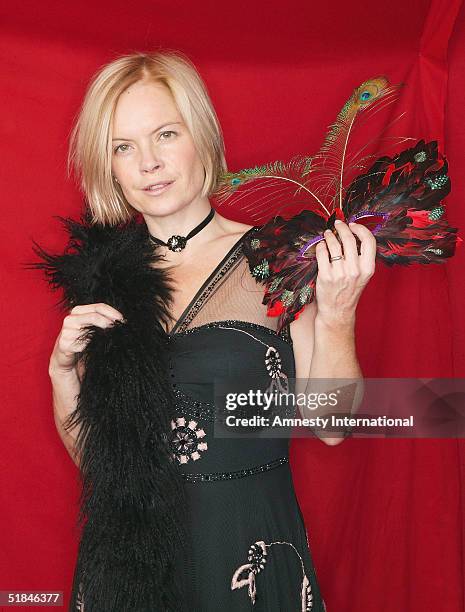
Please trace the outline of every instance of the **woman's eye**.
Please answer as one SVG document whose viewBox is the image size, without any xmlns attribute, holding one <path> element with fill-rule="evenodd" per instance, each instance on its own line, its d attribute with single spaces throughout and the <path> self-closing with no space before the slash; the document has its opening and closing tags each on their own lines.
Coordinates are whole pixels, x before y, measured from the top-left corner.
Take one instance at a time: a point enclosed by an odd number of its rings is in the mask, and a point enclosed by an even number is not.
<svg viewBox="0 0 465 612">
<path fill-rule="evenodd" d="M 175 132 L 170 130 L 168 131 L 166 131 L 160 134 L 160 137 L 164 136 L 162 135 L 171 134 L 175 134 Z"/>
<path fill-rule="evenodd" d="M 121 151 L 121 147 L 128 147 L 128 145 L 126 144 L 122 144 L 117 146 L 114 148 L 114 151 L 115 153 L 119 151 L 120 149 Z"/>
</svg>

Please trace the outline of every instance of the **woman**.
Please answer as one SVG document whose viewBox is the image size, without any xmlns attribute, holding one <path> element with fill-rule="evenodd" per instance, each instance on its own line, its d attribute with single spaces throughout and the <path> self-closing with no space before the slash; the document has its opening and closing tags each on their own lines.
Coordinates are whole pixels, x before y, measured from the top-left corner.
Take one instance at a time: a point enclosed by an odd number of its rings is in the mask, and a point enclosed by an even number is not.
<svg viewBox="0 0 465 612">
<path fill-rule="evenodd" d="M 171 309 L 172 324 L 164 326 L 169 339 L 170 381 L 178 402 L 171 422 L 170 445 L 185 482 L 189 510 L 187 547 L 179 553 L 174 570 L 175 580 L 184 588 L 190 609 L 198 612 L 256 610 L 269 612 L 287 610 L 325 611 L 310 552 L 304 522 L 295 494 L 288 459 L 288 437 L 219 437 L 214 435 L 214 404 L 210 382 L 217 378 L 267 374 L 264 355 L 277 350 L 282 361 L 278 369 L 289 378 L 361 378 L 354 342 L 355 311 L 361 292 L 374 271 L 376 243 L 371 231 L 358 224 L 336 223 L 339 239 L 330 231 L 316 248 L 319 270 L 315 300 L 282 332 L 276 333 L 276 319 L 266 316 L 263 293 L 247 267 L 243 241 L 252 239 L 255 226 L 231 221 L 212 209 L 209 200 L 226 168 L 220 126 L 205 87 L 193 64 L 179 53 L 159 52 L 149 55 L 137 53 L 118 58 L 100 70 L 91 83 L 72 136 L 70 158 L 81 177 L 81 184 L 95 221 L 110 226 L 141 213 L 153 245 L 161 255 L 158 266 L 169 271 L 175 284 Z M 79 466 L 75 445 L 79 429 L 65 430 L 64 422 L 75 409 L 84 370 L 77 357 L 85 345 L 81 330 L 90 324 L 105 329 L 124 319 L 125 314 L 106 302 L 79 304 L 66 316 L 51 356 L 49 371 L 53 387 L 55 415 L 58 430 L 70 454 Z M 326 437 L 317 431 L 326 445 L 341 443 L 342 437 Z M 361 242 L 361 252 L 358 256 L 355 234 Z M 118 612 L 125 608 L 122 600 Z"/>
</svg>

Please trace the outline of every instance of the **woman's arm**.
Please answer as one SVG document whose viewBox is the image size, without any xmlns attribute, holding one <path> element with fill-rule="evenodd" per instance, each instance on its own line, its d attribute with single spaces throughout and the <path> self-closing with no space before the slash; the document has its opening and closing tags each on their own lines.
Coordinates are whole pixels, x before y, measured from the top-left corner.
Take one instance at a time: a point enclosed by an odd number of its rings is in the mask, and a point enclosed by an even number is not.
<svg viewBox="0 0 465 612">
<path fill-rule="evenodd" d="M 358 301 L 362 291 L 374 273 L 376 252 L 376 241 L 372 233 L 365 227 L 355 223 L 349 226 L 342 222 L 335 222 L 339 239 L 330 231 L 325 232 L 325 241 L 320 242 L 316 248 L 319 272 L 317 277 L 316 292 L 316 300 L 306 307 L 298 319 L 291 324 L 295 336 L 299 338 L 294 350 L 296 365 L 296 378 L 304 376 L 303 372 L 308 371 L 305 392 L 307 396 L 312 393 L 325 393 L 339 386 L 339 379 L 352 379 L 356 385 L 343 385 L 346 392 L 339 395 L 336 409 L 321 408 L 317 411 L 308 409 L 301 410 L 303 416 L 309 418 L 333 413 L 349 415 L 355 413 L 362 400 L 364 389 L 362 372 L 356 355 L 355 336 L 355 314 Z M 343 441 L 345 437 L 327 437 L 327 433 L 319 438 L 328 445 L 336 445 Z M 354 233 L 361 242 L 360 256 L 358 252 Z M 339 256 L 344 255 L 344 259 L 337 259 L 332 263 L 329 258 Z M 301 388 L 301 384 L 296 386 L 296 391 Z"/>
<path fill-rule="evenodd" d="M 77 397 L 80 391 L 80 380 L 77 367 L 66 371 L 55 368 L 51 361 L 49 369 L 49 375 L 52 383 L 53 403 L 55 425 L 64 445 L 77 467 L 79 467 L 79 457 L 76 451 L 75 446 L 76 439 L 80 429 L 78 425 L 67 431 L 65 427 L 66 420 L 76 407 L 77 403 Z"/>
<path fill-rule="evenodd" d="M 72 428 L 66 430 L 67 418 L 76 409 L 84 367 L 83 360 L 78 358 L 89 340 L 81 338 L 82 331 L 91 325 L 106 328 L 118 321 L 124 320 L 123 314 L 106 303 L 95 303 L 97 304 L 80 305 L 73 307 L 69 314 L 64 318 L 62 328 L 56 340 L 49 362 L 49 374 L 53 388 L 53 401 L 55 422 L 59 434 L 65 446 L 76 465 L 80 466 L 80 458 L 75 448 L 75 444 L 81 427 L 76 425 Z"/>
<path fill-rule="evenodd" d="M 354 326 L 355 321 L 342 324 L 331 324 L 316 316 L 315 321 L 315 333 L 313 355 L 310 371 L 307 392 L 334 392 L 334 388 L 338 387 L 340 383 L 348 388 L 348 393 L 346 397 L 339 396 L 337 409 L 329 412 L 348 415 L 355 413 L 363 397 L 363 375 L 356 354 Z M 330 437 L 326 436 L 321 438 L 327 445 L 337 445 L 343 441 L 345 437 Z M 350 384 L 352 380 L 357 383 L 355 387 Z M 350 379 L 345 386 L 344 379 Z M 317 379 L 324 379 L 320 382 L 315 382 Z M 331 384 L 331 380 L 335 380 L 335 384 Z"/>
<path fill-rule="evenodd" d="M 347 413 L 356 411 L 352 406 L 357 406 L 362 397 L 363 385 L 362 373 L 356 356 L 354 326 L 351 322 L 339 326 L 326 324 L 324 319 L 318 317 L 316 304 L 312 301 L 290 325 L 291 336 L 293 343 L 296 385 L 295 390 L 296 394 L 305 393 L 307 396 L 312 393 L 325 393 L 333 390 L 332 379 L 359 379 L 356 401 L 347 406 L 341 405 L 337 411 Z M 337 445 L 345 439 L 341 437 L 329 437 L 327 432 L 324 436 L 318 435 L 319 430 L 315 428 L 314 432 L 324 442 L 329 445 Z M 299 406 L 300 412 L 303 418 L 314 418 L 319 415 L 314 411 Z M 320 411 L 319 416 L 323 416 L 329 410 L 325 409 Z"/>
</svg>

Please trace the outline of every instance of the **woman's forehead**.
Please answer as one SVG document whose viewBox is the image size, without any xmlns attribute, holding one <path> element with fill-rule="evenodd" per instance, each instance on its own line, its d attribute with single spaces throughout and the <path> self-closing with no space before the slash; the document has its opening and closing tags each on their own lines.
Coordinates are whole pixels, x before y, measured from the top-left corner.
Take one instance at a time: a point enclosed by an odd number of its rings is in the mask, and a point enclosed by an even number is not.
<svg viewBox="0 0 465 612">
<path fill-rule="evenodd" d="M 182 124 L 183 120 L 171 95 L 164 87 L 153 85 L 153 87 L 145 87 L 132 90 L 128 88 L 120 97 L 117 103 L 113 117 L 114 139 L 130 139 L 137 132 L 149 133 L 169 124 Z"/>
</svg>

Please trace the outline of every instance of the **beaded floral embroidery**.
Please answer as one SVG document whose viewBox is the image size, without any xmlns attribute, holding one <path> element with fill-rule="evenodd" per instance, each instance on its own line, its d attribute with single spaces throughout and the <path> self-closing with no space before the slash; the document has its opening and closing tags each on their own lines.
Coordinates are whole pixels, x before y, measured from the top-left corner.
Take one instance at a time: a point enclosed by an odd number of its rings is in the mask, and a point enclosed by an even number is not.
<svg viewBox="0 0 465 612">
<path fill-rule="evenodd" d="M 82 591 L 82 582 L 79 586 L 78 593 L 76 601 L 76 612 L 84 612 L 84 603 Z"/>
<path fill-rule="evenodd" d="M 199 428 L 197 421 L 193 420 L 186 421 L 185 417 L 177 417 L 175 422 L 173 419 L 171 422 L 172 433 L 171 438 L 171 447 L 173 454 L 181 464 L 185 464 L 191 459 L 194 461 L 201 458 L 200 452 L 206 451 L 208 447 L 207 442 L 201 440 L 206 436 L 204 429 Z"/>
<path fill-rule="evenodd" d="M 265 356 L 265 363 L 268 373 L 272 380 L 266 391 L 268 393 L 272 393 L 275 391 L 286 393 L 289 391 L 288 378 L 286 374 L 282 371 L 281 358 L 277 349 L 273 346 L 269 346 Z"/>
<path fill-rule="evenodd" d="M 288 377 L 282 370 L 282 364 L 281 357 L 278 350 L 273 346 L 269 345 L 256 337 L 252 334 L 244 330 L 233 327 L 217 325 L 221 329 L 236 331 L 247 335 L 267 348 L 264 360 L 267 371 L 272 380 L 265 390 L 265 393 L 271 394 L 276 391 L 280 393 L 289 393 L 289 388 Z"/>
<path fill-rule="evenodd" d="M 256 582 L 255 577 L 265 566 L 268 554 L 267 549 L 274 545 L 286 545 L 291 546 L 299 557 L 301 563 L 302 571 L 301 602 L 301 612 L 308 612 L 312 610 L 313 606 L 313 595 L 310 583 L 305 573 L 304 565 L 300 554 L 292 543 L 282 541 L 267 543 L 263 541 L 258 541 L 250 546 L 248 553 L 248 563 L 244 564 L 237 568 L 232 578 L 231 585 L 232 590 L 248 585 L 248 594 L 254 606 L 256 599 Z"/>
</svg>

